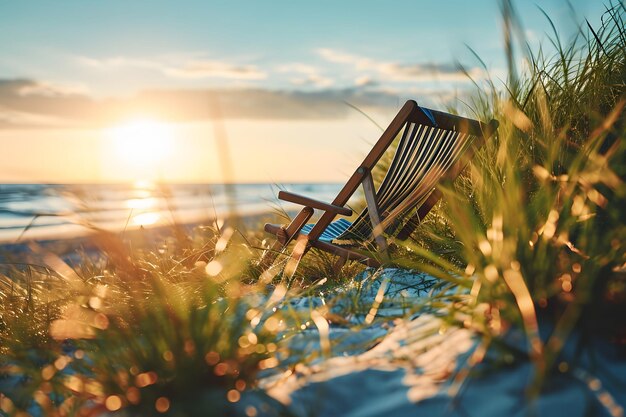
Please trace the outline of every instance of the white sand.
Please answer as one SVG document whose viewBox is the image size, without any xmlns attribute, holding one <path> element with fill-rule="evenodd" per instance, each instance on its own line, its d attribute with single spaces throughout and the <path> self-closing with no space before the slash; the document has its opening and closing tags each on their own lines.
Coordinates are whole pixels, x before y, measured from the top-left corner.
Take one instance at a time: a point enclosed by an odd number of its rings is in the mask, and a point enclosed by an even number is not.
<svg viewBox="0 0 626 417">
<path fill-rule="evenodd" d="M 287 409 L 296 416 L 478 416 L 622 416 L 626 402 L 626 354 L 606 342 L 590 341 L 577 353 L 575 348 L 578 338 L 574 335 L 566 346 L 560 361 L 568 364 L 567 370 L 554 372 L 538 399 L 532 402 L 526 399 L 525 392 L 533 377 L 533 367 L 522 355 L 517 359 L 494 349 L 488 350 L 484 360 L 467 375 L 468 359 L 478 346 L 478 338 L 469 330 L 446 327 L 434 314 L 398 320 L 378 321 L 357 331 L 330 325 L 328 337 L 334 342 L 331 356 L 307 366 L 300 365 L 263 380 L 262 385 L 270 395 L 286 405 Z M 429 277 L 400 270 L 387 270 L 365 279 L 346 291 L 365 306 L 373 305 L 382 291 L 386 296 L 376 312 L 376 317 L 396 315 L 409 304 L 423 302 L 425 294 L 412 287 L 415 282 Z M 320 349 L 320 332 L 313 326 L 290 341 L 292 348 L 313 352 Z M 513 331 L 507 339 L 507 343 L 523 352 L 526 344 L 522 333 Z M 362 323 L 368 315 L 354 314 L 350 319 L 355 323 Z M 298 308 L 319 304 L 315 300 L 302 299 Z M 510 363 L 501 363 L 503 359 L 511 359 Z M 342 293 L 342 300 L 351 298 Z M 332 308 L 342 308 L 340 302 Z M 323 301 L 328 303 L 332 296 Z"/>
</svg>

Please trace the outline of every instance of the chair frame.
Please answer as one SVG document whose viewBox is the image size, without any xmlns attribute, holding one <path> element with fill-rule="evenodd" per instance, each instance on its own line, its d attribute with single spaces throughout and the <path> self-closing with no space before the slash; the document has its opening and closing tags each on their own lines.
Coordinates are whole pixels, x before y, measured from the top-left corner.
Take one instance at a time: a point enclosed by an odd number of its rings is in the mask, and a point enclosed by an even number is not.
<svg viewBox="0 0 626 417">
<path fill-rule="evenodd" d="M 264 269 L 268 268 L 284 248 L 294 239 L 298 242 L 291 255 L 292 270 L 290 276 L 294 273 L 298 263 L 311 246 L 340 256 L 334 268 L 338 269 L 349 260 L 356 260 L 370 266 L 378 267 L 381 263 L 372 256 L 327 242 L 319 241 L 319 237 L 337 215 L 351 216 L 353 210 L 344 207 L 359 187 L 363 186 L 369 216 L 373 229 L 374 240 L 379 252 L 386 252 L 387 242 L 383 234 L 387 222 L 394 219 L 381 217 L 376 202 L 376 193 L 371 172 L 407 122 L 467 133 L 476 137 L 471 145 L 437 182 L 453 180 L 462 172 L 477 151 L 495 132 L 499 124 L 495 119 L 486 124 L 478 121 L 434 110 L 420 108 L 415 101 L 409 100 L 402 107 L 365 158 L 330 204 L 285 191 L 279 192 L 278 199 L 304 206 L 301 210 L 287 226 L 265 224 L 265 231 L 276 236 L 276 240 L 264 253 L 259 264 Z M 400 240 L 406 240 L 441 197 L 441 191 L 436 188 L 395 237 Z M 324 212 L 307 235 L 299 232 L 313 215 L 315 209 Z M 432 120 L 425 111 L 430 113 Z"/>
</svg>

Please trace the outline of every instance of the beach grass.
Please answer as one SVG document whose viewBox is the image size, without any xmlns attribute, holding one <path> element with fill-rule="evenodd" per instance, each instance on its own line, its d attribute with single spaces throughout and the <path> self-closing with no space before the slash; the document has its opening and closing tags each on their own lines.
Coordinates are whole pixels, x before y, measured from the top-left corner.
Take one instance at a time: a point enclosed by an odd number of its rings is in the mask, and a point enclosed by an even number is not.
<svg viewBox="0 0 626 417">
<path fill-rule="evenodd" d="M 216 230 L 203 228 L 202 238 L 172 234 L 158 249 L 139 247 L 131 249 L 118 236 L 102 231 L 95 237 L 107 256 L 92 263 L 88 260 L 72 268 L 60 258 L 46 251 L 37 259 L 46 266 L 35 270 L 35 266 L 10 271 L 10 278 L 2 276 L 2 332 L 3 377 L 17 379 L 14 395 L 2 398 L 4 411 L 38 409 L 46 415 L 88 409 L 94 411 L 115 411 L 124 407 L 143 415 L 191 406 L 206 390 L 223 392 L 223 408 L 212 406 L 216 415 L 221 415 L 227 405 L 238 401 L 243 390 L 253 388 L 256 375 L 260 370 L 276 367 L 278 319 L 271 307 L 281 299 L 272 300 L 272 293 L 242 281 L 250 252 L 246 246 L 232 242 L 233 229 Z"/>
<path fill-rule="evenodd" d="M 495 80 L 477 81 L 475 93 L 461 110 L 480 120 L 498 119 L 500 128 L 457 182 L 443 185 L 445 197 L 408 243 L 396 245 L 389 264 L 425 272 L 439 279 L 438 290 L 423 304 L 410 306 L 400 315 L 408 317 L 424 311 L 441 316 L 449 325 L 472 329 L 482 342 L 467 366 L 468 372 L 513 329 L 522 329 L 528 341 L 527 348 L 513 357 L 534 363 L 535 375 L 528 394 L 536 397 L 553 374 L 570 366 L 559 361 L 559 354 L 573 331 L 623 344 L 626 337 L 625 172 L 626 35 L 622 2 L 609 7 L 600 24 L 583 23 L 575 39 L 562 41 L 556 33 L 551 39 L 556 55 L 529 49 L 510 1 L 502 2 L 509 61 L 508 79 L 502 84 Z M 275 368 L 314 363 L 330 355 L 329 340 L 321 338 L 319 351 L 292 352 L 285 340 L 308 327 L 317 326 L 321 335 L 326 321 L 350 325 L 345 316 L 373 311 L 373 305 L 359 305 L 359 298 L 346 294 L 344 317 L 332 316 L 328 307 L 304 309 L 282 308 L 291 300 L 333 291 L 353 281 L 364 267 L 350 263 L 336 275 L 332 256 L 314 252 L 303 260 L 295 277 L 283 282 L 280 274 L 261 282 L 255 265 L 263 245 L 258 230 L 248 234 L 241 228 L 212 225 L 190 233 L 174 226 L 164 238 L 130 241 L 97 229 L 93 239 L 101 250 L 96 256 L 84 254 L 77 265 L 33 244 L 24 263 L 3 265 L 0 288 L 0 409 L 4 415 L 101 415 L 120 411 L 132 415 L 254 415 L 262 404 L 267 414 L 289 415 L 289 411 L 258 388 L 259 377 L 270 375 Z M 247 407 L 244 400 L 252 394 L 256 399 Z"/>
<path fill-rule="evenodd" d="M 535 397 L 550 374 L 569 367 L 556 358 L 575 330 L 591 340 L 600 337 L 623 342 L 626 326 L 624 266 L 626 261 L 624 208 L 626 204 L 624 107 L 626 103 L 626 34 L 624 23 L 625 9 L 622 2 L 608 8 L 599 25 L 584 21 L 573 40 L 562 40 L 556 31 L 549 40 L 557 53 L 547 57 L 543 50 L 532 51 L 524 37 L 511 2 L 504 1 L 503 6 L 509 64 L 508 78 L 503 88 L 493 79 L 481 84 L 467 104 L 473 116 L 481 120 L 498 119 L 500 124 L 497 134 L 477 156 L 469 171 L 457 183 L 444 185 L 444 206 L 423 225 L 424 232 L 407 246 L 417 257 L 398 260 L 404 266 L 428 271 L 457 288 L 458 293 L 469 292 L 469 298 L 443 293 L 443 310 L 452 324 L 475 327 L 486 347 L 514 328 L 524 329 L 529 344 L 524 356 L 536 366 L 535 383 L 528 388 Z M 449 237 L 428 242 L 427 237 L 440 235 L 442 226 Z M 515 64 L 519 57 L 526 69 L 520 72 Z M 454 257 L 442 256 L 448 248 L 454 248 Z"/>
</svg>

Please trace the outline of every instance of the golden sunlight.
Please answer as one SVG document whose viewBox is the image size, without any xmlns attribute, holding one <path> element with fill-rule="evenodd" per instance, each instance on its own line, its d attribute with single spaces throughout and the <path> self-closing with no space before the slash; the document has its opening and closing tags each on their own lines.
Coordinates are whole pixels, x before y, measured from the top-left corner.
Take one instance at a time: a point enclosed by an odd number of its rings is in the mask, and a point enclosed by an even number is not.
<svg viewBox="0 0 626 417">
<path fill-rule="evenodd" d="M 171 126 L 167 124 L 151 120 L 136 120 L 112 128 L 107 131 L 107 135 L 112 141 L 118 158 L 125 163 L 135 166 L 139 165 L 148 168 L 155 169 L 159 169 L 159 163 L 163 161 L 173 146 L 173 131 Z"/>
<path fill-rule="evenodd" d="M 147 212 L 141 213 L 136 215 L 132 217 L 131 223 L 136 226 L 147 226 L 154 225 L 162 219 L 161 213 L 156 212 Z"/>
</svg>

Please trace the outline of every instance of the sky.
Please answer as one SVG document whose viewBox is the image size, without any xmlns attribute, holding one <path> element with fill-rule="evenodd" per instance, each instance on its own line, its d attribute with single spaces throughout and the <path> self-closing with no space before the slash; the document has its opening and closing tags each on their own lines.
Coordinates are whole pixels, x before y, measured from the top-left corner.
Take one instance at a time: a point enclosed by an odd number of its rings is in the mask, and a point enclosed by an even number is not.
<svg viewBox="0 0 626 417">
<path fill-rule="evenodd" d="M 459 68 L 460 63 L 475 80 L 487 74 L 473 54 L 480 56 L 492 78 L 504 81 L 506 72 L 500 8 L 498 0 L 305 1 L 122 0 L 96 1 L 0 1 L 0 182 L 43 182 L 48 183 L 160 181 L 177 182 L 333 182 L 347 179 L 381 131 L 378 126 L 346 103 L 356 106 L 384 127 L 409 97 L 424 105 L 444 109 L 451 105 L 464 113 L 462 98 L 471 92 L 472 82 Z M 560 37 L 569 37 L 583 17 L 598 25 L 604 7 L 600 1 L 572 0 L 540 0 L 515 2 L 526 38 L 533 48 L 551 48 L 545 37 L 553 31 L 542 10 L 552 18 Z"/>
</svg>

